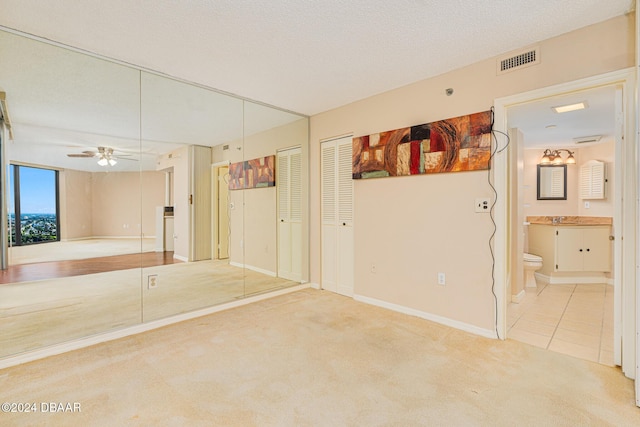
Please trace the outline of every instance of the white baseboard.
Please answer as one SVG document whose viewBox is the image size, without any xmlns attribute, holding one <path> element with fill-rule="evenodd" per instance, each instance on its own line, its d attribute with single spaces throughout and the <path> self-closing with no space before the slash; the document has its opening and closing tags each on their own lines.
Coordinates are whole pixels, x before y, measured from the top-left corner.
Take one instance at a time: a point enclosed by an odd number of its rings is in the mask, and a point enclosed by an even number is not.
<svg viewBox="0 0 640 427">
<path fill-rule="evenodd" d="M 86 237 L 65 238 L 61 238 L 59 242 L 69 242 L 86 240 L 99 239 L 139 239 L 141 236 L 84 236 Z M 155 236 L 146 236 L 146 235 L 141 238 L 144 239 L 155 239 Z"/>
<path fill-rule="evenodd" d="M 40 359 L 88 347 L 94 345 L 145 332 L 184 321 L 249 304 L 263 300 L 309 288 L 309 284 L 302 284 L 236 300 L 226 303 L 186 313 L 179 314 L 174 316 L 113 331 L 46 347 L 39 349 L 0 359 L 0 369 L 18 365 Z"/>
<path fill-rule="evenodd" d="M 321 288 L 319 284 L 315 283 L 309 283 L 309 286 L 314 289 L 320 290 Z"/>
<path fill-rule="evenodd" d="M 253 266 L 236 262 L 230 261 L 230 265 L 241 268 L 245 268 L 253 271 L 273 277 L 277 277 L 277 273 L 268 270 Z"/>
<path fill-rule="evenodd" d="M 457 329 L 488 338 L 497 339 L 497 335 L 495 331 L 477 327 L 477 326 L 436 315 L 407 307 L 360 295 L 354 295 L 354 300 L 377 306 L 401 313 L 418 317 Z"/>
<path fill-rule="evenodd" d="M 516 303 L 521 303 L 524 298 L 526 294 L 526 292 L 523 288 L 518 294 L 514 295 L 511 296 L 511 302 Z"/>
<path fill-rule="evenodd" d="M 578 274 L 574 275 L 566 275 L 561 276 L 557 275 L 551 276 L 536 272 L 534 274 L 537 280 L 547 284 L 595 284 L 609 283 L 610 279 L 607 278 L 602 274 L 597 273 L 593 275 Z"/>
<path fill-rule="evenodd" d="M 180 256 L 182 255 L 176 255 L 174 252 L 173 258 L 183 262 L 189 262 L 188 257 Z"/>
</svg>

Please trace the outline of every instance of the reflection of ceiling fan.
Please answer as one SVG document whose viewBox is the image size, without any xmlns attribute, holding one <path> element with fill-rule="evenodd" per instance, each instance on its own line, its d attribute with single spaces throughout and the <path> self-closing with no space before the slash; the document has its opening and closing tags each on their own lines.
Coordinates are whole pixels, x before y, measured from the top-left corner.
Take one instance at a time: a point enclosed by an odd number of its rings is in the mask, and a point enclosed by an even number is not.
<svg viewBox="0 0 640 427">
<path fill-rule="evenodd" d="M 98 151 L 84 151 L 81 153 L 77 153 L 67 154 L 68 157 L 77 158 L 89 158 L 98 157 L 98 161 L 97 163 L 101 166 L 106 166 L 108 165 L 113 166 L 117 163 L 116 159 L 131 160 L 136 161 L 136 159 L 125 157 L 131 155 L 115 155 L 113 148 L 105 147 L 98 147 Z"/>
</svg>

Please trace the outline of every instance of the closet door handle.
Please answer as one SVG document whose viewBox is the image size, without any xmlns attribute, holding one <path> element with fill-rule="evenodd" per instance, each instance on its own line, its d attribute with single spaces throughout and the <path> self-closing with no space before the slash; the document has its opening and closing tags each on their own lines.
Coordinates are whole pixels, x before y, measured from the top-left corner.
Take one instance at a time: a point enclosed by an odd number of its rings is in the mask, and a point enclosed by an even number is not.
<svg viewBox="0 0 640 427">
<path fill-rule="evenodd" d="M 583 252 L 583 249 L 579 249 L 580 252 Z"/>
</svg>

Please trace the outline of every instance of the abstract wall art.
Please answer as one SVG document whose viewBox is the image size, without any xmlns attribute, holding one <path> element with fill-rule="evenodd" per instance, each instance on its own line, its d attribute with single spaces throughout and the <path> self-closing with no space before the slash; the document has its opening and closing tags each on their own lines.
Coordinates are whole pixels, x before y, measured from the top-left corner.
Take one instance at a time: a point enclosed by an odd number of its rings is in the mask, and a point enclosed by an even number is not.
<svg viewBox="0 0 640 427">
<path fill-rule="evenodd" d="M 230 164 L 229 169 L 229 190 L 235 190 L 268 187 L 275 187 L 275 155 L 272 155 L 264 157 Z"/>
<path fill-rule="evenodd" d="M 488 169 L 490 157 L 491 143 L 492 111 L 486 111 L 469 115 L 353 138 L 353 179 L 357 179 L 464 171 Z"/>
</svg>

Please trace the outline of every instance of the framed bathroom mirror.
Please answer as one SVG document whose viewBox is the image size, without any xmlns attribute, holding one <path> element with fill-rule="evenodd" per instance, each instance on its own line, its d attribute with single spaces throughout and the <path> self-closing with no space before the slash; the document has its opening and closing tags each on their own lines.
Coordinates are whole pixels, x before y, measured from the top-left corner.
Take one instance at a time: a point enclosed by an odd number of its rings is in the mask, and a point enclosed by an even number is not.
<svg viewBox="0 0 640 427">
<path fill-rule="evenodd" d="M 537 167 L 537 200 L 567 200 L 567 165 L 543 165 L 539 164 Z"/>
</svg>

